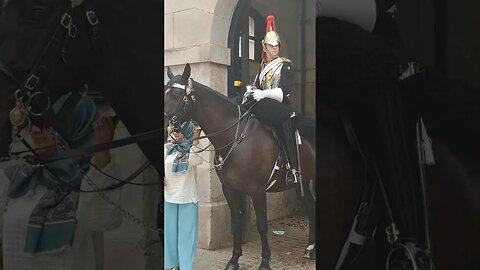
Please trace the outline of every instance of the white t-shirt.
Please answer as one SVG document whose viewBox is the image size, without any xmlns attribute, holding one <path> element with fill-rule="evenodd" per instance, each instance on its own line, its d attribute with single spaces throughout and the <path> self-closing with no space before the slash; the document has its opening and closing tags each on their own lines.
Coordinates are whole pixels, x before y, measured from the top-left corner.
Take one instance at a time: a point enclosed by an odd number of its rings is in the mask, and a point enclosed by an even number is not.
<svg viewBox="0 0 480 270">
<path fill-rule="evenodd" d="M 195 152 L 203 149 L 201 141 L 196 147 L 194 145 L 190 150 L 189 159 L 187 171 L 180 173 L 176 173 L 172 172 L 172 168 L 173 162 L 177 154 L 166 155 L 166 146 L 164 150 L 165 156 L 164 155 L 165 165 L 165 175 L 166 185 L 164 189 L 164 199 L 166 202 L 179 204 L 194 203 L 198 203 L 197 181 L 196 177 L 197 173 L 196 167 L 202 163 L 201 155 Z"/>
</svg>

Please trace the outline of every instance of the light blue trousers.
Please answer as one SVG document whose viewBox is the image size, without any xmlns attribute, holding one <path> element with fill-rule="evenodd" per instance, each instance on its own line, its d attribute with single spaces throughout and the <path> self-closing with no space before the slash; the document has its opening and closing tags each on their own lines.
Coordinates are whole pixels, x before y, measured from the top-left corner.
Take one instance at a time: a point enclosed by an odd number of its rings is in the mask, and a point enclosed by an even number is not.
<svg viewBox="0 0 480 270">
<path fill-rule="evenodd" d="M 194 261 L 196 252 L 196 247 L 198 236 L 198 203 L 178 204 L 165 202 L 164 207 L 164 268 L 169 269 L 173 267 L 178 267 L 182 270 L 193 270 Z"/>
</svg>

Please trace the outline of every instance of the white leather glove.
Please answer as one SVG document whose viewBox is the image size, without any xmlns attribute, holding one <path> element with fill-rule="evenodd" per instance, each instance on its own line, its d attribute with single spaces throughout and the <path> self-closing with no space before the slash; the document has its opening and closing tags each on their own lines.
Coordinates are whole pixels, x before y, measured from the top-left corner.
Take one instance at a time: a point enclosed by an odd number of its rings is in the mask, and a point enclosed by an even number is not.
<svg viewBox="0 0 480 270">
<path fill-rule="evenodd" d="M 243 105 L 247 100 L 252 94 L 256 89 L 255 85 L 247 85 L 246 87 L 246 91 L 243 96 L 242 103 Z"/>
<path fill-rule="evenodd" d="M 247 85 L 246 88 L 246 92 L 252 92 L 257 89 L 255 85 Z"/>
<path fill-rule="evenodd" d="M 253 93 L 253 98 L 257 101 L 258 101 L 266 97 L 266 96 L 263 90 L 254 90 Z"/>
<path fill-rule="evenodd" d="M 275 88 L 273 89 L 259 90 L 255 90 L 253 93 L 253 95 L 254 99 L 258 101 L 264 98 L 268 98 L 273 99 L 279 102 L 282 102 L 283 100 L 283 92 L 281 88 Z"/>
</svg>

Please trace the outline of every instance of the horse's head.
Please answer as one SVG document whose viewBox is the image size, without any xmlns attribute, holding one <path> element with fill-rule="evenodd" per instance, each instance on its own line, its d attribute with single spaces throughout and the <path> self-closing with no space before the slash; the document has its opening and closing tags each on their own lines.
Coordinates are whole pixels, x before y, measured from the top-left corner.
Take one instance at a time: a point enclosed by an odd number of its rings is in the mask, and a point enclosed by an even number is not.
<svg viewBox="0 0 480 270">
<path fill-rule="evenodd" d="M 191 69 L 189 63 L 185 67 L 182 75 L 174 75 L 169 66 L 167 72 L 169 80 L 164 89 L 164 111 L 165 123 L 168 123 L 171 128 L 179 128 L 181 124 L 192 119 L 193 115 L 193 104 L 195 100 L 194 96 L 192 94 L 192 81 L 190 78 Z"/>
<path fill-rule="evenodd" d="M 85 83 L 94 59 L 90 30 L 92 17 L 87 18 L 84 5 L 81 0 L 0 0 L 1 7 L 0 12 L 0 156 L 5 156 L 5 147 L 9 144 L 10 138 L 8 115 L 13 106 L 13 92 L 17 89 L 25 88 L 27 84 L 32 88 L 30 94 L 36 92 L 48 92 L 52 97 L 57 97 Z"/>
<path fill-rule="evenodd" d="M 87 56 L 84 52 L 91 47 L 89 37 L 89 25 L 82 6 L 76 6 L 72 8 L 72 4 L 79 0 L 4 0 L 2 11 L 0 15 L 0 59 L 10 76 L 15 79 L 16 83 L 20 83 L 40 60 L 41 54 L 53 55 L 52 50 L 63 50 L 56 72 L 63 72 L 58 78 L 63 78 L 73 70 L 64 69 L 77 67 L 81 64 L 85 65 Z M 64 44 L 62 35 L 55 36 L 55 32 L 63 27 L 68 28 L 65 34 L 69 36 Z M 53 47 L 50 52 L 44 52 L 50 43 L 56 43 L 57 47 Z"/>
</svg>

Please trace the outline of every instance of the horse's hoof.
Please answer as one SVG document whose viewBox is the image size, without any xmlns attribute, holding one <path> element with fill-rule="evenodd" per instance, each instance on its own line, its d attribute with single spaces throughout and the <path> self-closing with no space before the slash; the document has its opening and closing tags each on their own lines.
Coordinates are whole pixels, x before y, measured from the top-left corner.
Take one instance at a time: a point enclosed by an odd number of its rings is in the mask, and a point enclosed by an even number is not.
<svg viewBox="0 0 480 270">
<path fill-rule="evenodd" d="M 238 264 L 228 263 L 224 270 L 237 270 L 239 269 L 239 265 Z"/>
<path fill-rule="evenodd" d="M 310 250 L 306 249 L 304 253 L 304 256 L 303 257 L 311 260 L 315 260 L 316 258 L 316 250 L 314 249 Z"/>
</svg>

